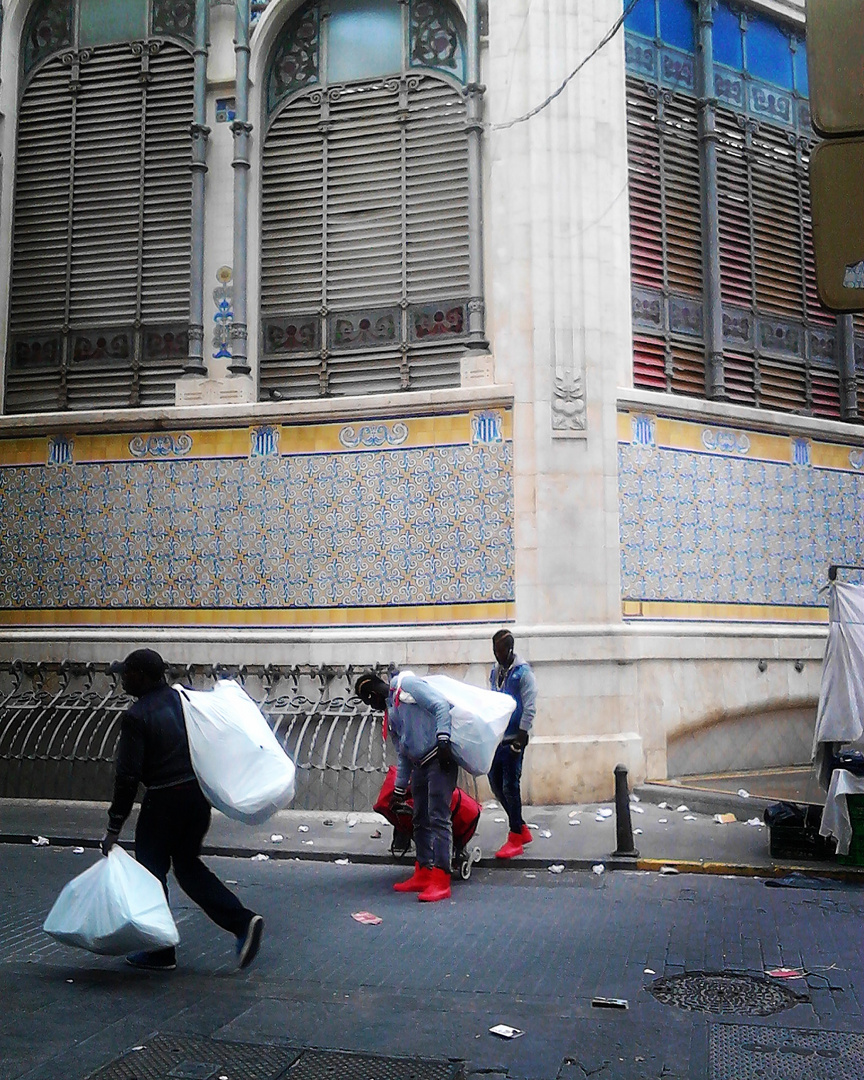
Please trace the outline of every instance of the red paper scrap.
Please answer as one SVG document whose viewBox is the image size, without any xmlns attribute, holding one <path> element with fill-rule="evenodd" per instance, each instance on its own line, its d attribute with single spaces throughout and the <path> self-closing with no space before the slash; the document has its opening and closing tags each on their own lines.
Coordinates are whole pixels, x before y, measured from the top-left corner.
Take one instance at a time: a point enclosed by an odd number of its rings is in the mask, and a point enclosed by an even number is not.
<svg viewBox="0 0 864 1080">
<path fill-rule="evenodd" d="M 782 967 L 774 969 L 767 970 L 766 974 L 771 977 L 781 979 L 795 979 L 804 978 L 805 974 L 802 970 Z"/>
<path fill-rule="evenodd" d="M 352 913 L 352 918 L 359 923 L 366 925 L 377 925 L 382 923 L 382 919 L 370 912 L 366 911 L 361 911 Z"/>
</svg>

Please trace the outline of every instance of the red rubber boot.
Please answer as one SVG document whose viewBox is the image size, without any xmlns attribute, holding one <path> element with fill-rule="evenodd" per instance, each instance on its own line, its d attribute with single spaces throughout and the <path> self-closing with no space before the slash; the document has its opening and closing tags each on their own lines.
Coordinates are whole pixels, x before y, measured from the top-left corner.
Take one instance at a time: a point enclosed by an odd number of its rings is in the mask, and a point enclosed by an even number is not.
<svg viewBox="0 0 864 1080">
<path fill-rule="evenodd" d="M 415 862 L 415 869 L 413 875 L 408 879 L 402 882 L 395 883 L 393 886 L 394 891 L 407 893 L 408 892 L 422 892 L 430 882 L 433 871 L 430 867 L 422 867 L 419 863 Z"/>
<path fill-rule="evenodd" d="M 496 858 L 503 859 L 508 859 L 523 854 L 523 843 L 521 833 L 509 832 L 507 841 L 496 853 Z"/>
<path fill-rule="evenodd" d="M 525 845 L 530 843 L 533 841 L 533 837 L 531 831 L 527 825 L 528 824 L 523 824 L 521 831 L 521 836 L 522 844 Z"/>
<path fill-rule="evenodd" d="M 451 894 L 451 884 L 449 871 L 434 867 L 430 871 L 431 878 L 428 885 L 420 894 L 418 898 L 421 902 L 435 902 L 449 898 Z"/>
</svg>

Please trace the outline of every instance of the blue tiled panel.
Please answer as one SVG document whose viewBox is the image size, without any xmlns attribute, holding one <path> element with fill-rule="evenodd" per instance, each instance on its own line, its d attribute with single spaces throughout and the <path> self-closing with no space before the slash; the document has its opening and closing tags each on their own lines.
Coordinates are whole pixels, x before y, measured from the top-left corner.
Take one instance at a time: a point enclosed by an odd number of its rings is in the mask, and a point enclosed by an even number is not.
<svg viewBox="0 0 864 1080">
<path fill-rule="evenodd" d="M 74 464 L 63 468 L 13 465 L 0 470 L 0 609 L 126 608 L 291 608 L 453 604 L 513 600 L 512 443 L 460 445 L 329 454 Z"/>
<path fill-rule="evenodd" d="M 864 563 L 864 476 L 854 473 L 712 454 L 621 444 L 619 448 L 619 473 L 622 591 L 623 599 L 761 605 L 825 606 L 817 591 L 825 583 L 829 563 Z"/>
</svg>

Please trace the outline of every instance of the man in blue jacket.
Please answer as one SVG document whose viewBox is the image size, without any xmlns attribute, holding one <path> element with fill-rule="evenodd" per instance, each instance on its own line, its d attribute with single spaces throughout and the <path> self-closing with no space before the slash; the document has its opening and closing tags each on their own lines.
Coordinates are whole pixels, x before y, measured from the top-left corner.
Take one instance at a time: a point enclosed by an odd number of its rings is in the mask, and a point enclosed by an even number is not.
<svg viewBox="0 0 864 1080">
<path fill-rule="evenodd" d="M 104 856 L 112 849 L 132 808 L 140 781 L 146 788 L 135 830 L 135 858 L 161 882 L 167 898 L 167 873 L 172 864 L 178 884 L 216 924 L 234 934 L 239 967 L 247 967 L 258 953 L 264 918 L 246 908 L 200 859 L 202 843 L 210 824 L 211 810 L 193 771 L 180 696 L 165 680 L 165 664 L 160 654 L 147 648 L 133 651 L 119 667 L 125 692 L 137 699 L 123 715 L 116 757 L 114 795 L 108 814 L 108 828 L 101 845 Z M 161 971 L 173 970 L 176 966 L 174 946 L 151 951 L 135 953 L 125 958 L 132 967 Z"/>
<path fill-rule="evenodd" d="M 509 833 L 507 841 L 496 853 L 496 858 L 505 859 L 522 854 L 525 844 L 532 842 L 532 836 L 522 816 L 521 779 L 524 751 L 527 745 L 536 710 L 536 682 L 530 665 L 515 653 L 515 642 L 511 631 L 502 628 L 492 637 L 493 651 L 496 662 L 490 673 L 490 689 L 508 694 L 515 699 L 516 705 L 501 743 L 496 751 L 488 778 L 493 793 L 500 802 L 509 819 Z"/>
<path fill-rule="evenodd" d="M 393 885 L 396 892 L 418 892 L 420 901 L 433 902 L 449 898 L 452 851 L 452 826 L 450 810 L 458 769 L 450 745 L 451 724 L 449 702 L 426 682 L 406 672 L 392 679 L 389 684 L 372 670 L 360 675 L 355 685 L 356 694 L 374 710 L 385 712 L 388 729 L 397 751 L 397 768 L 392 807 L 397 814 L 405 807 L 409 783 L 413 800 L 413 823 L 416 858 L 414 874 L 408 880 Z"/>
</svg>

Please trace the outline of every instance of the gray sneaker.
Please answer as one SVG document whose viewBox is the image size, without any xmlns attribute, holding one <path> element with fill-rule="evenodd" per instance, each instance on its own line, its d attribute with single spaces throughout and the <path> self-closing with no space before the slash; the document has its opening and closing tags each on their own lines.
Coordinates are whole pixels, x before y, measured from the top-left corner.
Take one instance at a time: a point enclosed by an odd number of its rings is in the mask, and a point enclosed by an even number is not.
<svg viewBox="0 0 864 1080">
<path fill-rule="evenodd" d="M 264 921 L 262 916 L 255 914 L 250 921 L 245 934 L 238 937 L 236 948 L 239 968 L 243 969 L 249 966 L 255 958 L 259 950 L 263 929 Z"/>
</svg>

